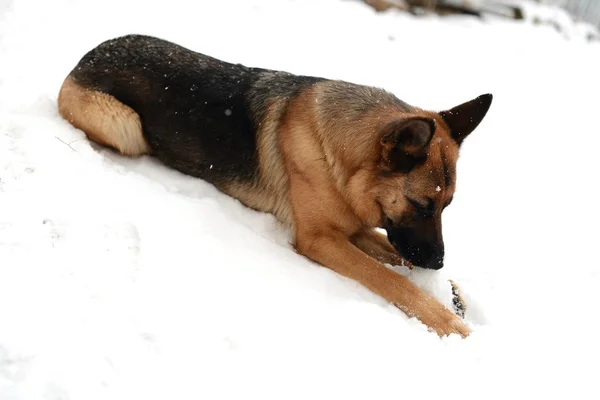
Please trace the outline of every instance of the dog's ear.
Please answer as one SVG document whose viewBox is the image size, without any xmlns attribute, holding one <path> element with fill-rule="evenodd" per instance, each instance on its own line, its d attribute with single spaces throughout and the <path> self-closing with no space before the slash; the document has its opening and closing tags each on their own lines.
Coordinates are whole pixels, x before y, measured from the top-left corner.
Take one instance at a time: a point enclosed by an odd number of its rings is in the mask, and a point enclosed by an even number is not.
<svg viewBox="0 0 600 400">
<path fill-rule="evenodd" d="M 485 116 L 491 105 L 493 97 L 491 94 L 484 94 L 468 102 L 464 103 L 449 110 L 443 111 L 439 113 L 450 129 L 451 135 L 458 144 L 462 144 L 463 140 L 478 126 Z"/>
<path fill-rule="evenodd" d="M 419 162 L 426 158 L 426 149 L 432 138 L 436 128 L 435 119 L 424 117 L 408 117 L 393 121 L 384 127 L 380 142 L 382 147 L 382 166 L 386 171 L 395 172 L 408 172 Z"/>
</svg>

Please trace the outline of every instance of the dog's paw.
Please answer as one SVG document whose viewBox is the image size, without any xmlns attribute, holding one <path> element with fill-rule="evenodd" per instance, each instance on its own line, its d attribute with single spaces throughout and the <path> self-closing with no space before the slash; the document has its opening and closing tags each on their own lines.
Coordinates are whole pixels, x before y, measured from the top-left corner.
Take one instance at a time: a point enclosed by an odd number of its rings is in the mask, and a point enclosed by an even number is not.
<svg viewBox="0 0 600 400">
<path fill-rule="evenodd" d="M 470 335 L 470 330 L 462 320 L 455 314 L 438 302 L 434 301 L 429 306 L 425 312 L 419 318 L 430 330 L 435 332 L 441 337 L 453 334 L 457 334 L 465 338 Z"/>
<path fill-rule="evenodd" d="M 413 270 L 415 266 L 410 262 L 398 254 L 394 253 L 390 253 L 379 258 L 379 261 L 390 264 L 392 266 L 399 266 L 408 268 L 409 270 Z"/>
</svg>

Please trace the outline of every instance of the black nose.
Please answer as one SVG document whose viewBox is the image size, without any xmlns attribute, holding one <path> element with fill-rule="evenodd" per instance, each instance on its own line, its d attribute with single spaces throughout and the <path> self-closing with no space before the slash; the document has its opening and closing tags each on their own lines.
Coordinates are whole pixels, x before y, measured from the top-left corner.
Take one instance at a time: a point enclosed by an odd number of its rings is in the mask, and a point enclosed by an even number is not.
<svg viewBox="0 0 600 400">
<path fill-rule="evenodd" d="M 444 259 L 444 244 L 436 238 L 423 237 L 415 229 L 398 228 L 388 225 L 386 227 L 388 238 L 390 242 L 402 257 L 406 259 L 416 266 L 428 269 L 438 270 L 443 267 Z"/>
<path fill-rule="evenodd" d="M 431 245 L 414 246 L 394 240 L 390 240 L 391 244 L 396 248 L 401 255 L 416 266 L 427 269 L 438 270 L 444 267 L 444 253 L 443 246 L 429 246 Z"/>
<path fill-rule="evenodd" d="M 444 257 L 443 252 L 442 254 L 438 254 L 430 258 L 422 267 L 425 268 L 434 270 L 438 270 L 442 268 L 443 268 L 444 262 Z"/>
</svg>

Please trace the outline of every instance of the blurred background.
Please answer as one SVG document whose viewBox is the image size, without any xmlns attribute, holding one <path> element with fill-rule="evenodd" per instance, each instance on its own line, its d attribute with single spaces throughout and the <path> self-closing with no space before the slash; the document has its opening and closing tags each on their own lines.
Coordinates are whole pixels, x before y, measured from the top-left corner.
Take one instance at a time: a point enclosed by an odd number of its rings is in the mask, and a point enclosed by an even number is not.
<svg viewBox="0 0 600 400">
<path fill-rule="evenodd" d="M 599 40 L 598 31 L 600 24 L 600 1 L 592 0 L 535 0 L 531 1 L 515 0 L 363 0 L 378 11 L 385 11 L 393 9 L 409 12 L 415 15 L 433 13 L 440 15 L 470 15 L 478 17 L 484 17 L 490 15 L 504 17 L 509 19 L 524 20 L 539 25 L 549 25 L 568 36 L 581 35 L 590 40 Z"/>
</svg>

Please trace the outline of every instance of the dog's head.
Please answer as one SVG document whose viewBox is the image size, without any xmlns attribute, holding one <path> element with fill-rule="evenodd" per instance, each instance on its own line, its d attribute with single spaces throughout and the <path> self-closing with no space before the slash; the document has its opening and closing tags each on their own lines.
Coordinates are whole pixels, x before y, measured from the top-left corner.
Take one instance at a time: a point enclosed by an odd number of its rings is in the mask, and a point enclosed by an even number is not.
<svg viewBox="0 0 600 400">
<path fill-rule="evenodd" d="M 381 210 L 381 225 L 387 232 L 389 241 L 405 259 L 418 266 L 431 269 L 439 269 L 443 267 L 444 255 L 444 244 L 442 234 L 442 212 L 451 203 L 455 189 L 456 177 L 456 165 L 460 146 L 465 138 L 478 126 L 485 116 L 492 102 L 492 95 L 487 94 L 446 111 L 437 113 L 429 112 L 418 112 L 413 115 L 409 114 L 386 124 L 379 133 L 381 154 L 377 167 L 377 177 L 373 183 L 372 195 Z"/>
</svg>

